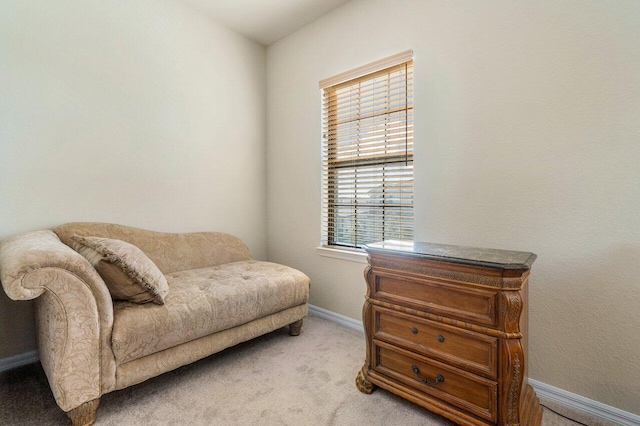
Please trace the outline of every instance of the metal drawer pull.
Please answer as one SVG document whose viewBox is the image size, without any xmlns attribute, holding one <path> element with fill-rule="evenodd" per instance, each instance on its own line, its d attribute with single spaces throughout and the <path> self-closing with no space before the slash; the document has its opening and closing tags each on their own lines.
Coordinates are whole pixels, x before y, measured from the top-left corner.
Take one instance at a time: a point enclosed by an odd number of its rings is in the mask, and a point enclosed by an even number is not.
<svg viewBox="0 0 640 426">
<path fill-rule="evenodd" d="M 411 330 L 411 331 L 413 334 L 417 334 L 418 333 L 418 329 L 416 327 L 412 327 Z"/>
<path fill-rule="evenodd" d="M 422 382 L 429 385 L 436 385 L 442 382 L 444 382 L 444 377 L 440 374 L 437 375 L 435 379 L 433 381 L 423 377 L 419 375 L 419 370 L 418 366 L 414 365 L 411 366 L 411 367 L 417 379 L 418 379 Z"/>
<path fill-rule="evenodd" d="M 437 339 L 440 342 L 444 342 L 445 338 L 443 337 L 445 336 L 439 335 L 438 334 Z"/>
</svg>

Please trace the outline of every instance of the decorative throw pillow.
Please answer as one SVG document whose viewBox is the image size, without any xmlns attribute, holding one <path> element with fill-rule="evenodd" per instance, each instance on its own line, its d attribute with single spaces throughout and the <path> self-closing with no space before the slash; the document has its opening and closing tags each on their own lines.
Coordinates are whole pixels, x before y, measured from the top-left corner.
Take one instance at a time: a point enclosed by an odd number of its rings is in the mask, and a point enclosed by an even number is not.
<svg viewBox="0 0 640 426">
<path fill-rule="evenodd" d="M 124 300 L 135 303 L 142 303 L 153 302 L 160 305 L 164 305 L 164 299 L 168 291 L 168 285 L 165 277 L 153 262 L 137 247 L 124 241 L 114 239 L 95 237 L 82 237 L 77 235 L 70 238 L 77 244 L 73 248 L 86 258 L 98 272 L 105 282 L 113 299 Z"/>
</svg>

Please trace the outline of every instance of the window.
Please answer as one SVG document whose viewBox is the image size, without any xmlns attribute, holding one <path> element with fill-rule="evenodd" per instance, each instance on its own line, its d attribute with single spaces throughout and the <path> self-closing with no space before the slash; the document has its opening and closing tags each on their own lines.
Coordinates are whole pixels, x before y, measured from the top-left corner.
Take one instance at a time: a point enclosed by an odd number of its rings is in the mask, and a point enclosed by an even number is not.
<svg viewBox="0 0 640 426">
<path fill-rule="evenodd" d="M 319 82 L 323 96 L 322 118 L 323 128 L 323 209 L 322 246 L 359 248 L 368 243 L 392 239 L 413 239 L 413 71 L 412 52 L 408 51 Z"/>
</svg>

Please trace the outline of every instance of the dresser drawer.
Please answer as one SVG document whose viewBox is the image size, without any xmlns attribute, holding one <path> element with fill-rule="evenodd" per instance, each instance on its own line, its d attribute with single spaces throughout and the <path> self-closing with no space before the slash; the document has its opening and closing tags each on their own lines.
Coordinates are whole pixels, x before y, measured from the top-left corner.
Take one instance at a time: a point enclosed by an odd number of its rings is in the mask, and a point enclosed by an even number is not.
<svg viewBox="0 0 640 426">
<path fill-rule="evenodd" d="M 494 423 L 497 419 L 497 383 L 463 371 L 426 357 L 417 355 L 410 352 L 385 343 L 374 340 L 374 358 L 373 369 L 386 376 L 422 392 L 466 411 Z M 436 384 L 425 384 L 422 380 L 427 379 L 432 382 L 440 376 L 441 381 Z"/>
<path fill-rule="evenodd" d="M 414 279 L 396 275 L 376 272 L 374 275 L 373 298 L 419 309 L 445 316 L 488 326 L 497 326 L 497 311 L 498 291 L 460 286 L 445 280 L 435 279 Z"/>
<path fill-rule="evenodd" d="M 427 320 L 379 307 L 373 307 L 374 318 L 373 325 L 374 338 L 381 340 L 412 350 L 471 372 L 495 379 L 497 375 L 497 338 L 492 337 Z"/>
</svg>

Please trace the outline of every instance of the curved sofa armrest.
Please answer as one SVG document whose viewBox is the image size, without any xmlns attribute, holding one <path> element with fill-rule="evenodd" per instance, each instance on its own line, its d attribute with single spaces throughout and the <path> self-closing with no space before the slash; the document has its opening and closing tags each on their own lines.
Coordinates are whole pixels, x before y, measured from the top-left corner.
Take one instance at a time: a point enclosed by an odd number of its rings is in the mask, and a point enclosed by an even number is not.
<svg viewBox="0 0 640 426">
<path fill-rule="evenodd" d="M 110 343 L 113 324 L 113 303 L 106 285 L 95 270 L 85 258 L 67 246 L 51 231 L 36 231 L 12 237 L 0 243 L 0 279 L 7 295 L 14 300 L 24 300 L 35 299 L 35 313 L 40 359 L 58 404 L 64 411 L 68 411 L 107 392 L 115 387 L 115 360 Z"/>
<path fill-rule="evenodd" d="M 251 259 L 250 251 L 241 239 L 229 234 L 217 232 L 171 233 L 152 231 L 128 226 L 106 223 L 84 222 L 76 222 L 58 226 L 54 230 L 62 242 L 69 246 L 74 247 L 73 235 L 90 236 L 122 240 L 134 245 L 144 252 L 164 274 L 186 270 L 195 269 Z"/>
<path fill-rule="evenodd" d="M 65 270 L 77 276 L 86 282 L 98 299 L 108 302 L 105 307 L 113 313 L 110 295 L 106 286 L 95 270 L 83 256 L 61 242 L 53 231 L 46 230 L 26 233 L 9 238 L 0 243 L 0 280 L 8 296 L 14 300 L 29 300 L 37 298 L 47 289 L 46 282 L 31 279 L 30 274 L 40 269 L 47 268 L 55 268 Z"/>
</svg>

